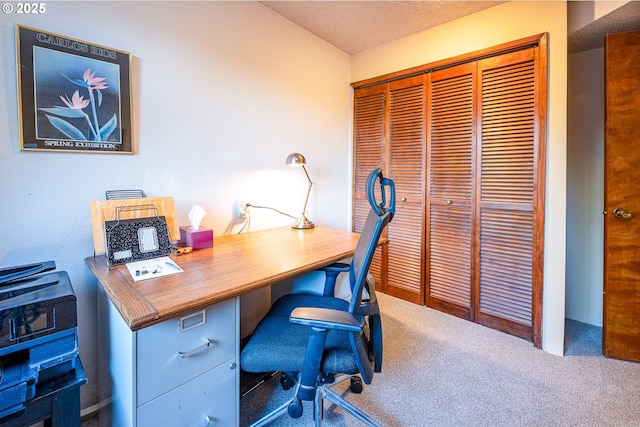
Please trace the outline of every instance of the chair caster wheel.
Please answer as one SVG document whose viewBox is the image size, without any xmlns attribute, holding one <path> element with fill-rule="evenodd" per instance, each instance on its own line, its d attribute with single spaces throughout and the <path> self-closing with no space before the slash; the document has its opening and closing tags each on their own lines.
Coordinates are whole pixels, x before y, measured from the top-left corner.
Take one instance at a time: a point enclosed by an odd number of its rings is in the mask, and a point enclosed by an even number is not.
<svg viewBox="0 0 640 427">
<path fill-rule="evenodd" d="M 354 376 L 350 378 L 350 388 L 351 392 L 356 393 L 361 393 L 363 390 L 363 386 L 361 378 L 357 376 Z"/>
<path fill-rule="evenodd" d="M 288 409 L 288 413 L 291 418 L 299 418 L 301 417 L 303 413 L 303 408 L 302 403 L 299 399 L 295 399 L 289 404 Z"/>
<path fill-rule="evenodd" d="M 292 388 L 295 384 L 295 380 L 283 373 L 280 378 L 280 382 L 283 389 L 284 390 L 288 390 Z"/>
</svg>

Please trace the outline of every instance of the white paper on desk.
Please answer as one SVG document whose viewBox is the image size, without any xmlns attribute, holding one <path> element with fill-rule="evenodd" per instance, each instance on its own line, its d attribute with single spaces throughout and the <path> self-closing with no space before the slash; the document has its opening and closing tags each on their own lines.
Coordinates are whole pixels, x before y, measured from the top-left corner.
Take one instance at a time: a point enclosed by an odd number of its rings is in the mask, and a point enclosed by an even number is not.
<svg viewBox="0 0 640 427">
<path fill-rule="evenodd" d="M 169 275 L 184 272 L 170 257 L 160 257 L 128 263 L 126 265 L 134 281 L 138 281 L 151 278 L 155 278 Z"/>
</svg>

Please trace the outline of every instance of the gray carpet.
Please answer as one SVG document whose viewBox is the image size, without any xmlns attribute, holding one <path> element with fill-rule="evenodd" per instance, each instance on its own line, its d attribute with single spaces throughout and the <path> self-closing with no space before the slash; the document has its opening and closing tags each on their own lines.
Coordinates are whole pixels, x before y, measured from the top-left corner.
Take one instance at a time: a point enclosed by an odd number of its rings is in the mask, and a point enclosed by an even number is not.
<svg viewBox="0 0 640 427">
<path fill-rule="evenodd" d="M 601 355 L 601 328 L 567 320 L 566 356 L 558 357 L 535 349 L 531 343 L 433 310 L 380 294 L 385 346 L 383 372 L 375 375 L 373 383 L 366 387 L 362 394 L 351 394 L 344 385 L 337 388 L 352 402 L 382 425 L 403 427 L 444 426 L 640 426 L 640 364 L 608 359 Z M 276 378 L 272 378 L 243 398 L 240 406 L 241 426 L 245 426 L 289 398 L 291 391 L 282 391 Z M 324 426 L 363 426 L 361 422 L 331 406 L 326 412 Z M 275 426 L 313 426 L 311 402 L 306 402 L 305 413 L 301 419 L 294 420 L 285 415 L 270 425 Z"/>
</svg>

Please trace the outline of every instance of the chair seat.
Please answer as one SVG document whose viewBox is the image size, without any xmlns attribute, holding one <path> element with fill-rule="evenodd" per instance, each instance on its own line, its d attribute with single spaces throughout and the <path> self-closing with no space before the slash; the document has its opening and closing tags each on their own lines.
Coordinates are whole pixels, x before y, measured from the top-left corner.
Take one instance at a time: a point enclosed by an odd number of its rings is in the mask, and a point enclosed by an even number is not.
<svg viewBox="0 0 640 427">
<path fill-rule="evenodd" d="M 338 298 L 317 295 L 299 294 L 290 294 L 282 297 L 275 302 L 269 312 L 255 330 L 251 339 L 241 354 L 241 363 L 242 369 L 248 372 L 269 372 L 273 371 L 296 372 L 302 371 L 306 355 L 309 337 L 308 327 L 290 322 L 288 318 L 295 307 L 314 307 L 327 308 L 348 311 L 349 302 Z M 336 331 L 330 331 L 327 336 L 323 358 L 320 372 L 327 374 L 357 374 L 359 371 L 354 359 L 348 332 Z"/>
</svg>

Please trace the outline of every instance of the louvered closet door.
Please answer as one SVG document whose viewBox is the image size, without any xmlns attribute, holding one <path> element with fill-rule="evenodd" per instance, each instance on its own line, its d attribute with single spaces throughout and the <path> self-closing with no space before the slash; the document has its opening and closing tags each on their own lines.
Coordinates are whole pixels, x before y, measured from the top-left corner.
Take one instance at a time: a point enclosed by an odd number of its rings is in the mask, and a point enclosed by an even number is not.
<svg viewBox="0 0 640 427">
<path fill-rule="evenodd" d="M 353 231 L 360 232 L 364 225 L 369 209 L 366 193 L 366 181 L 369 173 L 376 168 L 384 168 L 386 129 L 385 120 L 387 104 L 386 83 L 371 87 L 354 90 L 354 150 L 353 215 Z M 370 272 L 376 280 L 376 287 L 383 292 L 386 286 L 386 266 L 381 265 L 385 259 L 383 252 L 387 250 L 386 246 L 378 248 L 371 265 Z"/>
<path fill-rule="evenodd" d="M 382 291 L 531 340 L 537 347 L 541 346 L 542 277 L 544 212 L 547 68 L 547 35 L 541 34 L 499 46 L 494 50 L 453 58 L 449 66 L 442 62 L 423 67 L 424 76 L 399 78 L 397 74 L 384 77 L 398 80 L 362 81 L 355 91 L 355 149 L 354 229 L 360 230 L 368 209 L 363 188 L 368 171 L 378 166 L 396 182 L 398 203 L 396 215 L 387 230 L 389 239 L 374 270 L 389 277 Z"/>
<path fill-rule="evenodd" d="M 479 297 L 475 302 L 476 322 L 528 339 L 533 339 L 534 293 L 539 279 L 535 266 L 540 264 L 537 242 L 542 236 L 542 213 L 538 190 L 538 164 L 541 148 L 538 143 L 539 125 L 537 107 L 541 105 L 536 78 L 536 48 L 479 61 L 481 79 L 481 139 L 478 149 L 479 184 L 477 193 L 480 225 L 478 238 L 479 248 Z"/>
<path fill-rule="evenodd" d="M 381 291 L 420 304 L 424 304 L 424 219 L 423 211 L 424 201 L 425 116 L 425 76 L 421 75 L 360 89 L 354 91 L 355 118 L 354 131 L 354 231 L 361 231 L 369 209 L 365 191 L 366 178 L 373 168 L 381 167 L 384 174 L 395 181 L 397 201 L 396 213 L 393 220 L 384 232 L 389 241 L 378 250 L 371 269 Z"/>
<path fill-rule="evenodd" d="M 388 156 L 387 176 L 395 181 L 397 204 L 395 216 L 387 228 L 389 241 L 388 246 L 388 271 L 387 286 L 385 292 L 415 303 L 424 304 L 423 267 L 424 251 L 424 223 L 423 218 L 424 188 L 425 128 L 425 74 L 389 83 Z"/>
<path fill-rule="evenodd" d="M 428 130 L 428 159 L 427 232 L 427 305 L 467 319 L 472 319 L 472 295 L 471 291 L 472 277 L 472 234 L 474 194 L 474 146 L 475 142 L 474 123 L 474 104 L 476 65 L 472 63 L 431 73 L 429 89 Z"/>
</svg>

